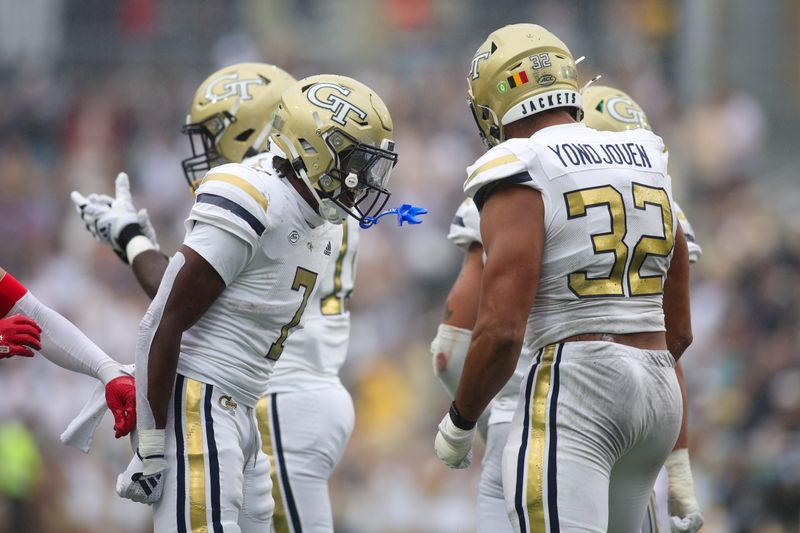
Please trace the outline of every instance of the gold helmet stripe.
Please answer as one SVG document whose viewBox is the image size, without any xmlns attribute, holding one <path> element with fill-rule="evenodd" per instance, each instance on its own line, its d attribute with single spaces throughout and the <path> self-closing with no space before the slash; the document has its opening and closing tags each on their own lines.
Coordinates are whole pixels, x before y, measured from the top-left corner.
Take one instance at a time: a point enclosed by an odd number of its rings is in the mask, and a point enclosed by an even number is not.
<svg viewBox="0 0 800 533">
<path fill-rule="evenodd" d="M 211 181 L 218 181 L 230 184 L 242 190 L 254 199 L 266 213 L 268 207 L 268 202 L 265 196 L 251 184 L 245 180 L 235 175 L 219 173 L 209 173 L 204 180 L 203 178 L 203 183 Z"/>
</svg>

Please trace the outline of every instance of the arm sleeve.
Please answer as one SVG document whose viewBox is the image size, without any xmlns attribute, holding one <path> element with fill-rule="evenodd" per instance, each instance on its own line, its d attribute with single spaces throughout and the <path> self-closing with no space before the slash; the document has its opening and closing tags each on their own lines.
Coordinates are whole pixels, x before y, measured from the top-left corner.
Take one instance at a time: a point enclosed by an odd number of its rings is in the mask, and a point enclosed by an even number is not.
<svg viewBox="0 0 800 533">
<path fill-rule="evenodd" d="M 185 240 L 184 244 L 196 252 L 211 265 L 224 281 L 227 287 L 238 276 L 250 261 L 250 246 L 242 239 L 223 229 L 206 223 L 198 222 L 191 229 Z"/>
<path fill-rule="evenodd" d="M 42 330 L 41 337 L 42 355 L 55 364 L 63 368 L 97 378 L 105 383 L 122 374 L 120 370 L 120 365 L 106 354 L 73 324 L 61 315 L 43 304 L 8 273 L 0 282 L 0 298 L 4 303 L 3 310 L 5 315 L 21 314 L 30 317 L 38 323 Z M 10 309 L 6 306 L 11 300 L 15 300 Z"/>
</svg>

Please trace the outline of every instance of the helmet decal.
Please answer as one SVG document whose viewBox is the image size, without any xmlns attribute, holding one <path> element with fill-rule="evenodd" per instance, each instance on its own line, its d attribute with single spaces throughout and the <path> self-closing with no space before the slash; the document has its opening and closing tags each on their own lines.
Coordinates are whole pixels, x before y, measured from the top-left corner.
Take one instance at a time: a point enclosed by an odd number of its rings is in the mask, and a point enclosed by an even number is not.
<svg viewBox="0 0 800 533">
<path fill-rule="evenodd" d="M 615 119 L 621 122 L 629 124 L 636 124 L 643 127 L 647 122 L 646 116 L 636 106 L 630 99 L 622 97 L 615 97 L 608 100 L 606 104 L 606 108 L 609 114 Z"/>
<path fill-rule="evenodd" d="M 337 123 L 343 126 L 347 125 L 347 116 L 352 111 L 362 121 L 367 117 L 367 113 L 358 107 L 344 99 L 334 94 L 329 94 L 324 100 L 320 100 L 317 95 L 318 91 L 323 88 L 329 88 L 334 90 L 347 97 L 351 92 L 349 89 L 333 83 L 318 83 L 311 86 L 307 91 L 307 98 L 313 104 L 321 108 L 330 110 L 333 113 L 332 120 Z"/>
<path fill-rule="evenodd" d="M 266 85 L 267 82 L 263 78 L 253 79 L 238 80 L 239 73 L 237 72 L 231 72 L 211 81 L 206 87 L 205 98 L 212 102 L 215 102 L 226 98 L 238 96 L 243 100 L 249 100 L 253 98 L 249 91 L 249 85 Z M 227 81 L 221 87 L 224 91 L 218 95 L 215 90 L 220 84 Z M 228 81 L 229 80 L 237 80 L 237 81 Z"/>
</svg>

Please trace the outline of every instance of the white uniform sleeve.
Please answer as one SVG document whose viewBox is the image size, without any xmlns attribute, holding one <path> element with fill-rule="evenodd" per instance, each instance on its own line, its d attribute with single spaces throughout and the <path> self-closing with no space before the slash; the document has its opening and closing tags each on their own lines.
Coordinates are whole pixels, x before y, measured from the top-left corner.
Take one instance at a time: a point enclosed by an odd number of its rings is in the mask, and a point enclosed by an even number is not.
<svg viewBox="0 0 800 533">
<path fill-rule="evenodd" d="M 196 252 L 211 265 L 224 281 L 227 286 L 231 284 L 250 261 L 250 252 L 248 244 L 240 238 L 225 230 L 206 223 L 197 222 L 191 229 L 184 241 L 185 245 Z"/>
<path fill-rule="evenodd" d="M 673 202 L 675 213 L 680 225 L 684 232 L 687 242 L 689 254 L 689 263 L 696 263 L 702 254 L 702 249 L 696 241 L 694 231 L 692 226 L 685 214 L 677 202 Z"/>
<path fill-rule="evenodd" d="M 222 229 L 236 236 L 248 245 L 251 259 L 258 249 L 261 237 L 269 225 L 267 214 L 269 203 L 266 187 L 258 171 L 240 164 L 227 164 L 215 168 L 206 175 L 196 191 L 196 201 L 186 222 L 187 230 L 191 228 L 194 222 L 202 222 Z"/>
<path fill-rule="evenodd" d="M 480 232 L 480 216 L 477 208 L 471 198 L 466 198 L 459 207 L 450 226 L 447 238 L 457 246 L 466 252 L 473 243 L 482 244 Z"/>
<path fill-rule="evenodd" d="M 479 211 L 482 207 L 483 203 L 492 189 L 501 183 L 511 182 L 528 186 L 538 190 L 542 190 L 535 182 L 529 171 L 528 164 L 520 158 L 513 148 L 513 139 L 492 148 L 467 169 L 468 176 L 464 186 L 464 193 L 474 200 Z"/>
<path fill-rule="evenodd" d="M 70 371 L 84 374 L 101 380 L 104 384 L 116 377 L 122 375 L 119 363 L 112 359 L 95 344 L 73 324 L 57 312 L 42 304 L 31 292 L 27 292 L 24 296 L 17 301 L 9 314 L 21 314 L 29 317 L 36 321 L 42 329 L 41 336 L 42 355 L 55 364 Z"/>
</svg>

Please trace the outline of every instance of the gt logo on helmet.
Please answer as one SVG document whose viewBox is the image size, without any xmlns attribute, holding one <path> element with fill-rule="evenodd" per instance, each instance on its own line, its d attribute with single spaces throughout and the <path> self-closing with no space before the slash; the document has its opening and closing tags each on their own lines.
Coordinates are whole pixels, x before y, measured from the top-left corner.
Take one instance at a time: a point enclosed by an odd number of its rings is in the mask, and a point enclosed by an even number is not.
<svg viewBox="0 0 800 533">
<path fill-rule="evenodd" d="M 324 100 L 320 100 L 317 96 L 318 90 L 325 88 L 329 88 L 347 97 L 351 92 L 349 89 L 333 83 L 317 83 L 307 90 L 307 98 L 313 104 L 324 109 L 328 109 L 333 113 L 332 120 L 340 125 L 345 126 L 347 122 L 347 116 L 352 111 L 359 119 L 363 120 L 367 117 L 367 113 L 358 107 L 331 92 Z"/>
<path fill-rule="evenodd" d="M 237 80 L 238 73 L 232 72 L 210 82 L 206 89 L 205 98 L 212 102 L 215 102 L 230 97 L 238 96 L 243 100 L 249 100 L 253 98 L 249 91 L 249 85 L 266 85 L 264 79 L 250 79 L 238 81 L 229 81 L 227 80 Z M 215 94 L 215 90 L 222 82 L 227 82 L 221 85 L 223 92 L 219 94 Z"/>
<path fill-rule="evenodd" d="M 621 122 L 629 124 L 636 124 L 643 126 L 647 124 L 647 120 L 645 114 L 637 108 L 635 104 L 628 99 L 623 97 L 615 97 L 608 100 L 606 107 L 610 116 Z"/>
</svg>

